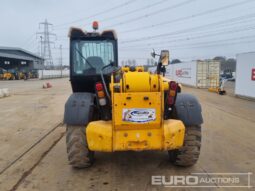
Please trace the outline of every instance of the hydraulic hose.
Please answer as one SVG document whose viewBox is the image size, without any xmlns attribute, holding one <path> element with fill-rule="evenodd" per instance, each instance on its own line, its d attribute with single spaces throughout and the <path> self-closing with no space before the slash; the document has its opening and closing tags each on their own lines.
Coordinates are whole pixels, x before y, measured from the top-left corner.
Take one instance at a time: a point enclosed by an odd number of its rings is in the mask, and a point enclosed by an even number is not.
<svg viewBox="0 0 255 191">
<path fill-rule="evenodd" d="M 118 67 L 113 66 L 111 62 L 110 64 L 106 65 L 107 66 L 102 67 L 101 72 L 101 77 L 105 91 L 111 105 L 111 98 L 106 85 L 104 77 L 103 72 L 107 67 L 111 67 L 110 66 L 114 68 L 113 73 L 118 71 L 120 68 Z"/>
</svg>

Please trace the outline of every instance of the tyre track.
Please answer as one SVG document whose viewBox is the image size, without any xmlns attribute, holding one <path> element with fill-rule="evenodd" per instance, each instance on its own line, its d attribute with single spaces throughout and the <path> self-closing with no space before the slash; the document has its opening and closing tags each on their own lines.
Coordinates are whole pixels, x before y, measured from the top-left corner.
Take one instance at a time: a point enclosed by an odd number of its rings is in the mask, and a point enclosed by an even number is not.
<svg viewBox="0 0 255 191">
<path fill-rule="evenodd" d="M 17 182 L 10 190 L 11 191 L 16 191 L 20 184 L 24 182 L 23 181 L 27 178 L 25 177 L 29 176 L 32 172 L 37 166 L 44 158 L 52 149 L 62 138 L 65 134 L 66 133 L 61 133 L 60 137 L 56 140 L 54 142 L 49 148 L 49 149 L 44 152 L 41 156 L 40 158 L 29 170 L 25 171 Z"/>
<path fill-rule="evenodd" d="M 8 165 L 5 167 L 0 171 L 0 175 L 1 175 L 8 169 L 12 166 L 20 159 L 30 151 L 36 146 L 49 135 L 55 130 L 59 127 L 63 126 L 63 123 L 62 122 L 60 123 L 54 127 L 43 136 L 38 140 L 31 146 L 18 157 L 14 160 Z"/>
</svg>

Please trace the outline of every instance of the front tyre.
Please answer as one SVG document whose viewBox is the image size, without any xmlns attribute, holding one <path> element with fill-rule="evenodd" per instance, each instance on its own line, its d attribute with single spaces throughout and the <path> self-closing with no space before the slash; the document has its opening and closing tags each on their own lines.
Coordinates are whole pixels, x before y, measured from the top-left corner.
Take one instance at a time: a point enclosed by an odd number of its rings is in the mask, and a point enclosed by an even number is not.
<svg viewBox="0 0 255 191">
<path fill-rule="evenodd" d="M 94 160 L 94 152 L 89 150 L 88 147 L 86 139 L 85 128 L 86 127 L 80 126 L 71 126 L 67 125 L 66 132 L 66 139 L 67 151 L 69 163 L 71 165 L 75 168 L 86 168 L 92 165 Z"/>
<path fill-rule="evenodd" d="M 182 148 L 174 150 L 168 151 L 170 159 L 170 161 L 174 164 L 178 166 L 190 166 L 194 165 L 197 161 L 199 157 L 200 153 L 201 143 L 201 126 L 189 126 L 185 128 L 185 133 L 184 144 Z"/>
</svg>

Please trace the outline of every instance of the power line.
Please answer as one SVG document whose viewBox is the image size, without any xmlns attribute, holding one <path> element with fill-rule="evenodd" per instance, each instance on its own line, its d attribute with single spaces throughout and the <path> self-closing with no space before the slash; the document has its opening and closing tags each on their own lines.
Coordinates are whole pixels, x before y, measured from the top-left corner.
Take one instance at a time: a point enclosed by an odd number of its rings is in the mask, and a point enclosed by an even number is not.
<svg viewBox="0 0 255 191">
<path fill-rule="evenodd" d="M 157 24 L 149 25 L 141 27 L 136 27 L 138 28 L 131 29 L 124 31 L 120 32 L 123 33 L 136 32 L 142 30 L 150 28 L 154 28 L 154 27 L 166 25 L 177 22 L 189 19 L 193 19 L 197 17 L 206 15 L 225 10 L 226 9 L 232 8 L 238 6 L 243 5 L 247 3 L 254 2 L 253 0 L 246 0 L 244 1 L 228 5 L 213 9 L 201 12 L 202 13 L 195 14 L 188 16 L 186 16 L 175 19 L 169 21 L 165 21 Z"/>
<path fill-rule="evenodd" d="M 242 4 L 243 5 L 245 3 L 252 2 L 249 0 L 245 0 L 247 1 L 244 1 L 237 3 L 225 6 L 215 9 L 214 9 L 204 12 L 194 15 L 190 16 L 193 18 L 197 16 L 201 16 L 202 15 L 207 14 L 218 11 L 224 10 L 224 9 L 240 5 Z M 180 19 L 184 19 L 184 17 L 183 17 L 181 18 L 180 18 L 176 20 L 172 20 L 171 22 L 176 21 Z M 162 23 L 158 23 L 160 24 L 153 25 L 155 26 L 162 25 Z M 129 13 L 139 10 L 137 9 L 135 10 L 129 12 Z M 153 4 L 149 5 L 146 6 L 152 6 Z M 110 19 L 108 18 L 104 20 Z M 112 18 L 114 17 L 109 17 Z M 122 15 L 124 15 L 123 13 Z M 119 16 L 121 16 L 120 14 Z M 185 18 L 187 18 L 186 16 Z"/>
<path fill-rule="evenodd" d="M 175 50 L 178 49 L 176 50 L 183 49 L 190 49 L 199 48 L 203 48 L 210 47 L 208 48 L 212 47 L 225 46 L 235 45 L 244 44 L 254 43 L 255 41 L 255 39 L 249 39 L 251 40 L 244 41 L 232 42 L 226 43 L 222 43 L 210 45 L 195 46 L 191 47 L 180 47 L 174 48 Z"/>
<path fill-rule="evenodd" d="M 242 19 L 249 17 L 247 18 L 255 17 L 255 16 L 254 12 L 253 14 L 245 15 L 246 16 L 237 17 L 225 20 L 212 23 L 200 26 L 190 28 L 186 29 L 183 29 L 175 31 L 169 33 L 165 33 L 157 35 L 150 36 L 139 38 L 123 41 L 122 40 L 122 44 L 127 43 L 137 42 L 140 41 L 149 40 L 162 37 L 174 35 L 182 33 L 186 33 L 189 32 L 203 28 L 204 28 L 216 25 L 220 25 L 229 22 L 231 22 Z"/>
<path fill-rule="evenodd" d="M 217 43 L 221 42 L 220 43 L 228 41 L 240 40 L 251 39 L 255 38 L 255 37 L 254 35 L 250 35 L 248 36 L 244 36 L 236 38 L 231 38 L 222 40 L 218 40 L 203 42 L 196 43 L 190 44 L 189 45 L 193 46 L 197 46 L 204 45 L 204 44 L 208 45 L 216 43 Z M 175 46 L 178 47 L 184 47 L 181 45 L 179 46 Z"/>
<path fill-rule="evenodd" d="M 30 35 L 24 42 L 23 47 L 25 47 L 29 44 L 32 42 L 30 41 L 34 39 L 33 38 L 37 35 L 34 33 Z"/>
<path fill-rule="evenodd" d="M 255 36 L 253 35 L 249 36 L 245 36 L 237 38 L 223 39 L 225 40 L 209 41 L 203 42 L 190 44 L 172 45 L 171 46 L 167 45 L 170 49 L 174 50 L 179 49 L 183 49 L 200 48 L 208 47 L 219 46 L 223 46 L 235 44 L 242 43 L 251 43 L 255 41 Z M 236 41 L 234 40 L 239 40 L 238 42 L 234 42 L 224 43 L 222 42 L 232 41 Z M 134 47 L 130 48 L 127 50 L 138 51 L 134 49 L 136 48 Z M 144 47 L 143 50 L 150 49 L 152 48 L 148 47 Z M 155 48 L 162 48 L 162 46 L 158 47 L 152 47 Z M 121 48 L 122 50 L 126 51 L 128 51 L 124 49 L 126 48 Z M 249 39 L 249 41 L 246 40 L 247 39 Z M 247 41 L 241 41 L 244 40 L 245 40 Z M 139 49 L 141 48 L 140 46 Z"/>
<path fill-rule="evenodd" d="M 101 22 L 110 20 L 117 19 L 120 17 L 125 16 L 132 14 L 136 12 L 140 12 L 142 10 L 150 8 L 155 6 L 158 5 L 162 4 L 167 2 L 167 0 L 162 0 L 155 2 L 151 4 L 147 5 L 143 7 L 138 8 L 134 10 L 123 13 L 122 14 L 113 16 L 100 20 Z"/>
<path fill-rule="evenodd" d="M 238 28 L 229 28 L 228 30 L 224 31 L 216 31 L 216 33 L 212 34 L 206 34 L 201 36 L 197 36 L 192 38 L 188 38 L 188 41 L 189 40 L 196 39 L 209 36 L 213 36 L 218 35 L 223 33 L 232 32 L 232 33 L 237 32 L 252 30 L 254 29 L 254 26 L 246 25 L 248 26 L 242 26 Z M 185 39 L 177 39 L 170 41 L 165 41 L 168 42 L 177 42 L 183 40 L 181 41 L 187 40 L 187 38 L 183 38 Z M 191 47 L 186 47 L 175 46 L 174 49 L 186 49 Z M 209 42 L 204 42 L 204 44 L 206 43 L 207 46 L 206 47 L 215 46 L 220 46 L 218 45 L 211 45 L 208 43 L 213 43 L 209 41 Z M 126 48 L 134 49 L 139 48 L 143 48 L 135 46 L 137 47 L 132 46 L 134 47 L 123 47 Z M 187 44 L 190 46 L 190 45 L 194 46 L 194 45 L 198 46 L 199 45 L 201 46 L 202 44 L 200 43 L 198 44 Z M 241 39 L 246 38 L 250 38 L 254 36 L 249 36 L 247 37 L 241 37 Z M 236 38 L 232 39 L 227 39 L 223 41 L 236 40 Z M 159 43 L 154 43 L 157 44 L 162 44 L 165 42 L 157 42 Z M 148 43 L 147 45 L 144 49 L 148 48 Z M 240 40 L 240 38 L 237 38 L 237 40 Z M 214 43 L 217 42 L 219 41 L 214 41 Z M 206 46 L 203 46 L 201 47 L 205 47 Z M 70 49 L 68 48 L 67 48 L 65 49 Z M 183 46 L 186 44 L 182 45 Z M 163 46 L 159 47 L 160 48 Z M 221 43 L 220 45 L 222 45 Z M 156 48 L 155 46 L 154 48 Z M 194 48 L 196 48 L 195 46 Z"/>
<path fill-rule="evenodd" d="M 78 7 L 81 9 L 77 10 L 73 10 L 75 9 L 66 10 L 69 12 L 62 12 L 59 14 L 57 14 L 50 18 L 53 19 L 58 19 L 59 17 L 63 18 L 63 17 L 67 16 L 69 17 L 74 15 L 74 13 L 76 14 L 80 13 L 84 13 L 92 9 L 90 8 L 92 7 L 86 7 L 84 10 L 84 7 Z M 97 6 L 93 7 L 94 8 Z"/>
<path fill-rule="evenodd" d="M 217 36 L 222 34 L 231 32 L 232 33 L 236 33 L 246 31 L 253 30 L 255 29 L 255 25 L 252 26 L 248 25 L 247 27 L 243 26 L 236 29 L 237 28 L 231 28 L 227 30 L 219 31 L 212 31 L 217 33 L 215 33 L 210 34 L 206 33 L 199 36 L 190 37 L 178 38 L 180 39 L 173 38 L 173 40 L 156 42 L 152 43 L 149 43 L 143 46 L 134 46 L 124 47 L 127 48 L 140 48 L 146 46 L 151 46 L 155 45 L 160 44 L 160 45 L 168 43 L 184 41 L 188 41 L 196 39 L 199 39 L 212 36 Z"/>
<path fill-rule="evenodd" d="M 113 7 L 110 8 L 99 12 L 93 15 L 92 15 L 85 17 L 80 18 L 69 22 L 66 22 L 58 25 L 57 24 L 55 28 L 56 28 L 72 24 L 80 22 L 85 20 L 88 19 L 101 15 L 114 10 L 117 9 L 121 8 L 135 2 L 137 0 L 130 0 L 124 3 L 118 4 L 117 6 Z"/>
<path fill-rule="evenodd" d="M 25 49 L 29 49 L 33 46 L 35 46 L 36 40 L 37 39 L 31 38 L 30 38 L 25 45 L 21 46 L 25 48 Z M 35 33 L 34 35 L 36 35 Z"/>
<path fill-rule="evenodd" d="M 69 50 L 69 47 L 62 47 L 62 50 Z M 59 51 L 59 48 L 53 48 L 53 50 L 55 50 Z"/>
<path fill-rule="evenodd" d="M 116 23 L 105 27 L 106 28 L 108 28 L 121 25 L 133 22 L 139 20 L 153 16 L 155 16 L 157 14 L 164 13 L 162 12 L 168 11 L 172 9 L 174 9 L 188 4 L 194 1 L 197 1 L 195 0 L 188 0 L 184 1 L 180 3 L 163 8 L 141 16 L 132 18 L 131 19 Z"/>
<path fill-rule="evenodd" d="M 230 26 L 242 23 L 241 24 L 253 21 L 255 18 L 250 17 L 250 15 L 247 15 L 247 16 L 240 19 L 234 20 L 228 23 L 223 23 L 218 25 L 214 25 L 214 23 L 207 27 L 202 30 L 210 30 L 208 31 L 212 32 L 210 27 L 213 27 L 213 29 L 220 28 L 218 27 L 225 29 L 222 27 L 224 27 Z M 58 40 L 65 40 L 69 38 L 66 36 L 58 36 Z M 185 32 L 181 33 L 178 33 L 171 38 L 175 38 L 180 35 L 182 35 L 183 36 Z M 171 42 L 169 41 L 162 41 L 158 42 L 152 44 L 161 44 L 167 42 Z M 242 28 L 240 29 L 242 30 L 234 31 L 235 32 L 244 31 L 241 29 L 250 30 L 250 28 Z M 197 34 L 196 30 L 193 30 L 189 31 L 189 30 L 186 32 L 196 32 Z M 183 39 L 189 40 L 192 38 L 187 37 Z M 208 32 L 206 32 L 206 33 L 202 31 L 203 33 L 201 34 L 208 34 Z M 240 20 L 242 19 L 246 19 L 249 18 L 249 20 Z M 201 33 L 200 31 L 201 31 L 201 28 L 199 28 L 200 30 L 198 32 Z M 220 34 L 224 33 L 224 31 L 223 30 Z M 215 36 L 213 35 L 205 35 L 208 36 Z M 228 30 L 228 31 L 225 32 L 233 32 Z M 152 40 L 158 40 L 156 39 L 149 39 Z M 201 38 L 203 37 L 199 37 L 197 38 Z M 130 42 L 131 43 L 134 41 Z M 242 25 L 241 27 L 243 27 Z M 247 27 L 246 25 L 245 27 Z M 227 29 L 229 29 L 228 27 Z M 230 30 L 232 30 L 231 28 Z M 121 40 L 120 42 L 122 42 Z M 136 42 L 135 40 L 134 42 Z M 126 44 L 125 42 L 124 44 Z"/>
</svg>

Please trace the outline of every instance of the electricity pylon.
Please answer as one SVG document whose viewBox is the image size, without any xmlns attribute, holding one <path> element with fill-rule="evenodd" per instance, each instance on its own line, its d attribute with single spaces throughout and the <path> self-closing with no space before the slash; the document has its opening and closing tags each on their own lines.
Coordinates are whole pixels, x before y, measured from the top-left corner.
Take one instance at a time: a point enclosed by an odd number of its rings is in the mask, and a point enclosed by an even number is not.
<svg viewBox="0 0 255 191">
<path fill-rule="evenodd" d="M 43 31 L 39 32 L 37 32 L 37 35 L 40 35 L 41 49 L 41 57 L 45 58 L 44 59 L 44 65 L 47 67 L 52 68 L 53 66 L 53 60 L 51 50 L 51 44 L 55 43 L 52 41 L 51 40 L 51 36 L 55 36 L 56 38 L 56 34 L 50 32 L 50 26 L 52 26 L 52 24 L 47 21 L 47 19 L 43 22 L 39 23 L 39 30 L 43 25 Z"/>
</svg>

